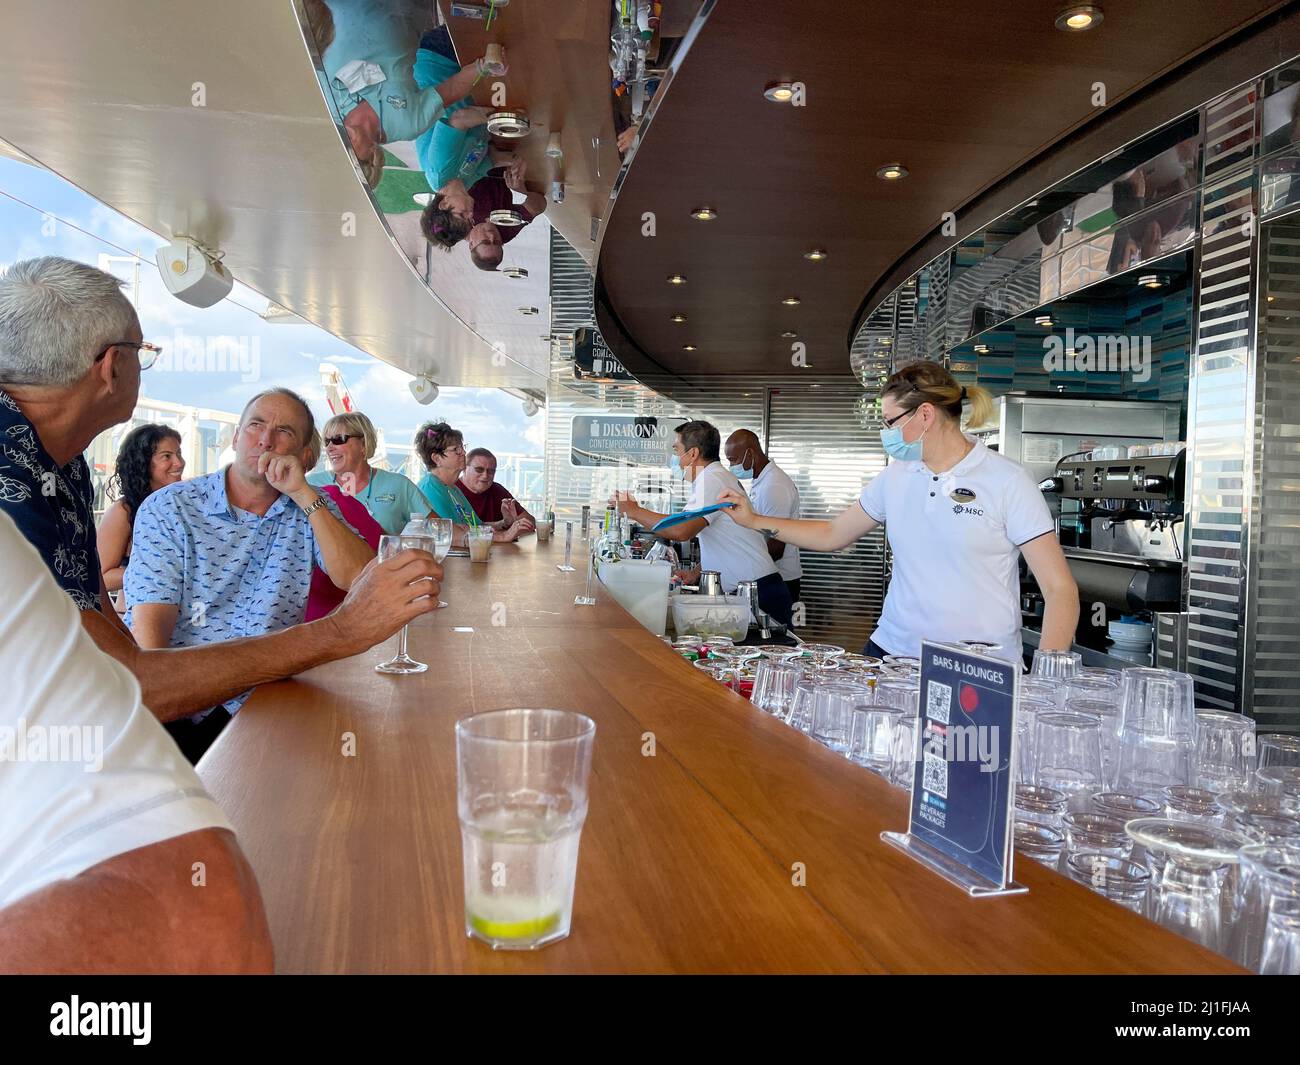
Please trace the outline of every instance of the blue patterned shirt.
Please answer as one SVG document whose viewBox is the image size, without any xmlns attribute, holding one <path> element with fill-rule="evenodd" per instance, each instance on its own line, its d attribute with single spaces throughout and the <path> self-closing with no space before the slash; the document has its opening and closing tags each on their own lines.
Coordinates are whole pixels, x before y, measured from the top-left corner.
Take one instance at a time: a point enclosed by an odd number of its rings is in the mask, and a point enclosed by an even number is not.
<svg viewBox="0 0 1300 1065">
<path fill-rule="evenodd" d="M 176 647 L 200 645 L 275 632 L 304 621 L 313 564 L 326 568 L 308 518 L 289 496 L 281 495 L 263 517 L 235 507 L 228 501 L 225 470 L 160 488 L 142 503 L 135 518 L 130 559 L 123 584 L 129 605 L 125 621 L 131 625 L 134 604 L 147 603 L 175 604 L 179 610 L 170 645 Z M 336 519 L 350 529 L 334 502 L 326 497 L 326 505 Z M 224 704 L 234 714 L 249 692 Z"/>
<path fill-rule="evenodd" d="M 79 609 L 99 609 L 101 576 L 96 546 L 92 479 L 84 456 L 79 456 L 60 468 L 43 446 L 35 429 L 9 394 L 0 389 L 0 508 L 8 513 L 24 536 L 36 548 L 57 581 Z"/>
</svg>

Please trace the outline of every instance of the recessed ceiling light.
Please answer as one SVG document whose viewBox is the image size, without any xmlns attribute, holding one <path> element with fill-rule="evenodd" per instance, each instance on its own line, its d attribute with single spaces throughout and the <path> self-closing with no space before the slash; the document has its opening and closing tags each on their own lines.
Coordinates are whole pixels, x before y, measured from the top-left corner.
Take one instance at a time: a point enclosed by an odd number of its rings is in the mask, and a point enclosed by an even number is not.
<svg viewBox="0 0 1300 1065">
<path fill-rule="evenodd" d="M 818 262 L 825 260 L 828 256 L 827 251 L 820 249 L 813 249 L 803 254 L 804 258 L 811 261 Z"/>
<path fill-rule="evenodd" d="M 787 306 L 796 306 L 802 302 L 798 297 L 790 296 L 780 301 Z"/>
<path fill-rule="evenodd" d="M 671 316 L 670 321 L 680 324 L 687 321 L 687 317 L 683 314 L 678 313 Z"/>
<path fill-rule="evenodd" d="M 1081 32 L 1094 28 L 1103 21 L 1103 13 L 1100 5 L 1090 4 L 1074 4 L 1067 7 L 1056 17 L 1055 24 L 1058 29 L 1069 32 Z"/>
<path fill-rule="evenodd" d="M 879 168 L 876 173 L 878 178 L 891 181 L 901 179 L 907 176 L 909 172 L 907 168 L 901 164 L 893 163 L 895 164 L 888 164 Z"/>
<path fill-rule="evenodd" d="M 988 345 L 980 343 L 975 345 L 973 350 L 979 354 L 984 354 L 989 352 L 989 348 Z"/>
<path fill-rule="evenodd" d="M 692 344 L 686 344 L 688 345 L 683 345 L 682 350 L 690 352 L 697 350 L 696 346 Z"/>
<path fill-rule="evenodd" d="M 502 273 L 506 276 L 515 279 L 524 279 L 528 277 L 529 273 L 527 269 L 519 266 L 510 266 L 502 269 Z"/>
<path fill-rule="evenodd" d="M 667 280 L 669 284 L 677 285 L 681 285 L 685 284 L 687 280 L 685 276 L 680 274 L 673 274 L 668 277 Z"/>
<path fill-rule="evenodd" d="M 788 82 L 771 83 L 764 89 L 764 97 L 771 102 L 778 103 L 789 103 L 794 95 L 793 86 Z"/>
<path fill-rule="evenodd" d="M 521 307 L 517 310 L 524 316 L 536 316 L 539 312 L 538 308 L 534 307 Z"/>
<path fill-rule="evenodd" d="M 1275 301 L 1276 296 L 1270 295 L 1268 296 L 1267 297 L 1267 302 L 1271 302 Z"/>
<path fill-rule="evenodd" d="M 1154 274 L 1140 275 L 1137 280 L 1137 285 L 1153 289 L 1162 287 L 1165 283 L 1163 279 L 1158 275 Z"/>
<path fill-rule="evenodd" d="M 1050 315 L 1039 315 L 1034 318 L 1034 324 L 1044 327 L 1051 327 L 1053 323 L 1052 319 Z"/>
<path fill-rule="evenodd" d="M 709 207 L 705 206 L 691 211 L 691 217 L 697 220 L 704 221 L 710 221 L 717 218 L 717 211 Z"/>
<path fill-rule="evenodd" d="M 797 338 L 798 334 L 794 331 L 786 331 L 781 334 L 781 337 L 790 339 Z"/>
</svg>

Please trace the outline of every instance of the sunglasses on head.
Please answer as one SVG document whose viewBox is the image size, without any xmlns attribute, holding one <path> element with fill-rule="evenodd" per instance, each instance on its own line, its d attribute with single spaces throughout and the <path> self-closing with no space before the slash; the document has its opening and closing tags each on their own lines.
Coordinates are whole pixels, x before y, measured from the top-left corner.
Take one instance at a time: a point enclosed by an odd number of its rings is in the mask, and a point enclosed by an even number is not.
<svg viewBox="0 0 1300 1065">
<path fill-rule="evenodd" d="M 341 446 L 351 439 L 361 439 L 360 435 L 356 434 L 348 434 L 344 435 L 333 435 L 325 438 L 325 444 L 335 446 Z"/>
</svg>

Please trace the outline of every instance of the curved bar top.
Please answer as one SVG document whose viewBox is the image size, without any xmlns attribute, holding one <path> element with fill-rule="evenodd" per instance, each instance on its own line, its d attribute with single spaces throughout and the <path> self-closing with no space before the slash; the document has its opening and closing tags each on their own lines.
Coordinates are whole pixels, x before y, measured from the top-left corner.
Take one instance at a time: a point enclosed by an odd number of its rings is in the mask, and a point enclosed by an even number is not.
<svg viewBox="0 0 1300 1065">
<path fill-rule="evenodd" d="M 234 824 L 262 888 L 281 973 L 831 972 L 992 973 L 1241 972 L 1230 961 L 1172 934 L 1027 859 L 1016 862 L 1027 896 L 973 900 L 878 839 L 881 831 L 906 829 L 906 795 L 772 718 L 691 667 L 601 592 L 596 607 L 574 606 L 586 572 L 559 573 L 559 544 L 496 545 L 487 565 L 450 557 L 442 597 L 452 605 L 410 626 L 410 654 L 431 668 L 411 677 L 376 674 L 372 667 L 392 654 L 394 642 L 258 690 L 199 765 L 201 777 Z M 572 708 L 597 721 L 588 817 L 580 846 L 572 936 L 535 952 L 496 952 L 465 937 L 453 722 L 470 713 L 515 706 Z"/>
</svg>

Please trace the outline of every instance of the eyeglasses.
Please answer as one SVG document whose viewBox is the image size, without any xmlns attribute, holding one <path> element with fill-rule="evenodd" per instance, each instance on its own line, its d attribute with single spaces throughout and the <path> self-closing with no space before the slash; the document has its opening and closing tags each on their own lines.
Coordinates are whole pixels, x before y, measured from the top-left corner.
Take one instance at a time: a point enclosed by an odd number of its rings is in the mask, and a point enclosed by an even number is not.
<svg viewBox="0 0 1300 1065">
<path fill-rule="evenodd" d="M 141 371 L 146 370 L 152 367 L 162 350 L 161 346 L 153 343 L 124 340 L 107 344 L 95 357 L 94 362 L 102 360 L 113 347 L 130 347 L 135 349 L 139 358 Z"/>
<path fill-rule="evenodd" d="M 476 465 L 473 465 L 468 468 L 472 472 L 481 475 L 485 475 L 494 476 L 496 471 L 496 467 L 484 467 Z"/>
<path fill-rule="evenodd" d="M 465 450 L 462 444 L 441 449 L 438 453 L 443 455 L 452 454 L 458 454 L 462 456 L 465 454 Z"/>
<path fill-rule="evenodd" d="M 342 435 L 333 435 L 325 438 L 325 444 L 333 446 L 341 446 L 351 439 L 361 439 L 362 437 L 358 434 L 346 434 Z"/>
<path fill-rule="evenodd" d="M 919 408 L 915 408 L 911 410 L 901 412 L 892 419 L 882 417 L 882 423 L 885 428 L 892 428 L 902 420 L 916 413 Z"/>
</svg>

